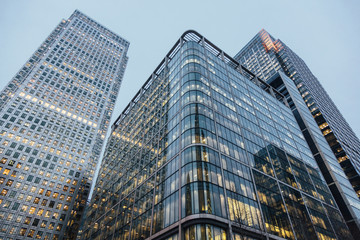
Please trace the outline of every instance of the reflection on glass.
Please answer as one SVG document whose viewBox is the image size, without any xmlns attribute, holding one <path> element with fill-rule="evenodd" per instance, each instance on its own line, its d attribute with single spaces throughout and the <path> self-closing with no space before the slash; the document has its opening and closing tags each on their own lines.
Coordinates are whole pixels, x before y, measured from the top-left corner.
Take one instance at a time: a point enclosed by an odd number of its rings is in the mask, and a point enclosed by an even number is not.
<svg viewBox="0 0 360 240">
<path fill-rule="evenodd" d="M 209 183 L 203 182 L 197 182 L 188 184 L 182 188 L 182 217 L 185 217 L 194 214 L 204 213 L 211 214 L 226 218 L 225 204 L 225 200 L 223 188 L 217 186 Z"/>
<path fill-rule="evenodd" d="M 193 225 L 185 229 L 185 240 L 204 240 L 208 239 L 217 240 L 226 240 L 226 233 L 224 229 L 208 224 L 196 224 L 198 225 Z"/>
<path fill-rule="evenodd" d="M 286 238 L 290 239 L 294 239 L 294 235 L 291 229 L 291 227 L 286 211 L 285 207 L 282 201 L 281 195 L 276 181 L 256 171 L 253 171 L 254 176 L 256 185 L 257 191 L 261 205 L 262 211 L 264 216 L 265 224 L 267 231 L 276 235 Z"/>
</svg>

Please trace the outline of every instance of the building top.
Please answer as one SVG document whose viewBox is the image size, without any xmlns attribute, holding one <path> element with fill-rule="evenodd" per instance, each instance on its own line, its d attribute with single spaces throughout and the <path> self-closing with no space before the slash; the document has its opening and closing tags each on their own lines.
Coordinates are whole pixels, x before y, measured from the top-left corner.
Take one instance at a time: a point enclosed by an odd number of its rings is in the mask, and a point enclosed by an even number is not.
<svg viewBox="0 0 360 240">
<path fill-rule="evenodd" d="M 136 104 L 143 93 L 149 88 L 152 83 L 154 78 L 158 77 L 167 64 L 171 61 L 176 54 L 181 48 L 182 43 L 191 41 L 196 42 L 200 44 L 208 51 L 220 59 L 228 65 L 263 89 L 268 93 L 272 95 L 277 99 L 282 102 L 286 105 L 286 100 L 282 94 L 272 87 L 267 83 L 259 78 L 254 74 L 219 48 L 200 34 L 194 30 L 189 30 L 184 32 L 165 57 L 160 63 L 154 71 L 133 98 L 120 115 L 115 121 L 112 127 L 112 131 L 118 126 L 120 122 L 128 113 L 132 107 Z"/>
<path fill-rule="evenodd" d="M 103 33 L 103 34 L 128 48 L 130 44 L 130 42 L 125 39 L 121 37 L 117 34 L 100 24 L 91 18 L 84 14 L 78 10 L 75 10 L 73 14 L 70 16 L 69 20 L 74 19 L 72 18 L 76 17 L 86 22 L 97 30 Z"/>
</svg>

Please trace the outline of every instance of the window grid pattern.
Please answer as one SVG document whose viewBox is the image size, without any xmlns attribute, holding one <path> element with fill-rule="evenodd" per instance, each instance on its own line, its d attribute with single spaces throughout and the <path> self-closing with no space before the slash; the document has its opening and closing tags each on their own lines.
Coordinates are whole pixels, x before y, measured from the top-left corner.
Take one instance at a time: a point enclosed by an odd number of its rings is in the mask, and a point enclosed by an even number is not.
<svg viewBox="0 0 360 240">
<path fill-rule="evenodd" d="M 1 239 L 16 238 L 55 239 L 75 239 L 89 194 L 92 180 L 109 123 L 126 65 L 128 42 L 107 31 L 101 26 L 76 10 L 69 19 L 62 21 L 14 78 L 1 93 L 0 134 L 0 202 L 1 206 L 0 217 L 3 226 L 0 233 Z"/>
</svg>

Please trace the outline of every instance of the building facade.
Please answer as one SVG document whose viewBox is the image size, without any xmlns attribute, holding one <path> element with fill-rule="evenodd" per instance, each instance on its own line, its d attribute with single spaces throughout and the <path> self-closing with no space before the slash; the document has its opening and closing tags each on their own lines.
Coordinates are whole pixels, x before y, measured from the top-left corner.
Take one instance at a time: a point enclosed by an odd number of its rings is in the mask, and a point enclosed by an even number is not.
<svg viewBox="0 0 360 240">
<path fill-rule="evenodd" d="M 265 81 L 269 81 L 278 71 L 282 72 L 294 82 L 305 103 L 330 147 L 333 153 L 332 155 L 327 151 L 329 147 L 321 145 L 323 149 L 319 151 L 327 154 L 323 156 L 318 155 L 314 158 L 321 158 L 321 162 L 329 167 L 321 167 L 324 177 L 328 176 L 327 182 L 351 230 L 358 236 L 360 235 L 360 215 L 359 208 L 360 202 L 358 198 L 360 194 L 360 141 L 352 130 L 318 80 L 311 72 L 302 59 L 280 40 L 275 40 L 266 30 L 261 30 L 234 58 L 247 68 Z M 308 128 L 308 133 L 318 135 L 318 131 L 312 128 Z M 343 170 L 339 169 L 337 164 L 333 161 L 334 158 L 333 154 Z M 284 94 L 291 92 L 291 88 L 286 86 Z M 315 146 L 309 135 L 309 146 Z M 344 174 L 351 183 L 351 188 L 344 178 Z M 338 181 L 341 184 L 333 184 Z M 316 142 L 321 141 L 319 137 Z M 306 116 L 308 114 L 303 111 Z"/>
<path fill-rule="evenodd" d="M 127 62 L 128 42 L 78 11 L 75 11 L 68 20 L 63 20 L 35 52 L 10 82 L 5 86 L 0 95 L 0 173 L 0 220 L 1 226 L 0 239 L 75 239 L 89 193 L 93 175 L 98 161 Z"/>
<path fill-rule="evenodd" d="M 265 81 L 271 77 L 278 71 L 283 71 L 287 76 L 293 80 L 326 139 L 328 143 L 352 185 L 359 198 L 360 196 L 360 141 L 324 89 L 318 80 L 312 73 L 303 60 L 279 39 L 275 40 L 271 35 L 264 30 L 261 30 L 234 58 L 247 68 Z"/>
<path fill-rule="evenodd" d="M 278 91 L 256 77 L 220 49 L 196 32 L 189 31 L 184 33 L 112 126 L 112 132 L 107 144 L 99 175 L 81 236 L 82 239 L 163 239 L 170 240 L 231 239 L 242 240 L 267 239 L 353 239 L 309 148 L 287 101 Z"/>
<path fill-rule="evenodd" d="M 315 120 L 312 116 L 295 85 L 292 80 L 280 71 L 267 81 L 270 85 L 279 91 L 287 100 L 292 111 L 316 161 L 327 183 L 352 234 L 355 240 L 360 234 L 359 220 L 360 212 L 360 203 L 355 192 L 343 171 L 340 165 L 337 161 L 330 148 L 317 125 Z"/>
</svg>

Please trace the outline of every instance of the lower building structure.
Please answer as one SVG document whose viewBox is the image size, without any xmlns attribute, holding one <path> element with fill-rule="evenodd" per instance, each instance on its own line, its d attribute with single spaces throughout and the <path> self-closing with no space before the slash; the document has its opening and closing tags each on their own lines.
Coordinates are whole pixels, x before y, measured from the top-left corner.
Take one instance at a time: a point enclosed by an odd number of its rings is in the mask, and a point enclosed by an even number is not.
<svg viewBox="0 0 360 240">
<path fill-rule="evenodd" d="M 195 31 L 187 31 L 180 38 L 112 126 L 112 132 L 107 144 L 99 175 L 80 239 L 164 239 L 168 240 L 227 239 L 245 240 L 262 239 L 353 239 L 335 200 L 332 195 L 285 97 L 274 88 L 256 77 L 220 49 Z"/>
</svg>

